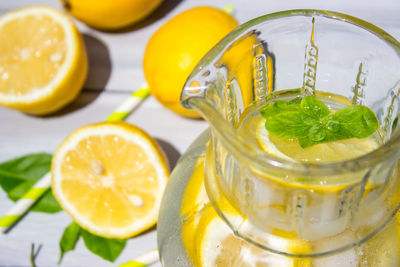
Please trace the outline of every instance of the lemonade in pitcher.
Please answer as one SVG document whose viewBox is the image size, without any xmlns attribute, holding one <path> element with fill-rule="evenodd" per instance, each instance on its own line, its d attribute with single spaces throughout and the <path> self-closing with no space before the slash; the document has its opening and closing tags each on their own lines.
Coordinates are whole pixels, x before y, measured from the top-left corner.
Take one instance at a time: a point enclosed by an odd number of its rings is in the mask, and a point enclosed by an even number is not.
<svg viewBox="0 0 400 267">
<path fill-rule="evenodd" d="M 400 200 L 400 184 L 398 170 L 400 139 L 398 127 L 400 76 L 400 44 L 379 28 L 353 17 L 328 11 L 306 10 L 292 10 L 263 16 L 242 25 L 219 43 L 199 64 L 187 81 L 181 97 L 182 105 L 197 111 L 210 123 L 211 129 L 201 135 L 182 157 L 175 168 L 163 199 L 158 226 L 158 245 L 163 266 L 372 266 L 400 266 L 400 223 L 396 218 Z"/>
</svg>

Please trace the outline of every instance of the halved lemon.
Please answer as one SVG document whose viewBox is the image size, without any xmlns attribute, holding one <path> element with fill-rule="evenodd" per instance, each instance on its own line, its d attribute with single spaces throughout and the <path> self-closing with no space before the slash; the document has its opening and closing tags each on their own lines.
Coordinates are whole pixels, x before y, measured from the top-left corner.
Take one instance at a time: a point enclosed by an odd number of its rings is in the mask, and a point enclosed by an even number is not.
<svg viewBox="0 0 400 267">
<path fill-rule="evenodd" d="M 0 17 L 0 104 L 28 113 L 39 115 L 51 113 L 59 109 L 69 103 L 77 97 L 86 79 L 88 64 L 83 39 L 70 18 L 62 12 L 54 8 L 43 6 L 31 6 L 6 13 Z"/>
<path fill-rule="evenodd" d="M 137 127 L 126 123 L 119 122 L 117 123 L 101 123 L 82 127 L 74 131 L 59 147 L 53 157 L 52 166 L 52 187 L 54 195 L 60 204 L 74 219 L 80 226 L 95 234 L 106 237 L 121 238 L 127 238 L 146 230 L 156 223 L 162 195 L 166 185 L 169 171 L 166 157 L 154 139 Z"/>
</svg>

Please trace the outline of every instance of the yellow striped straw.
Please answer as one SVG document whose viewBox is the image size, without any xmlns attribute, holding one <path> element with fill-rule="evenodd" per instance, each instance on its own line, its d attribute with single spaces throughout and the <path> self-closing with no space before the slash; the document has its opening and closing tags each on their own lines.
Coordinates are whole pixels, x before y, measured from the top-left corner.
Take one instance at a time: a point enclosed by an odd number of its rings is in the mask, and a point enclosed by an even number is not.
<svg viewBox="0 0 400 267">
<path fill-rule="evenodd" d="M 4 233 L 11 227 L 19 220 L 23 217 L 23 216 L 37 200 L 41 198 L 51 187 L 51 177 L 50 173 L 47 173 L 34 184 L 13 206 L 4 216 L 0 218 L 0 233 Z M 119 121 L 123 120 L 145 99 L 151 94 L 147 85 L 141 87 L 130 95 L 128 99 L 121 103 L 116 109 L 106 120 L 106 122 Z"/>
<path fill-rule="evenodd" d="M 149 251 L 135 259 L 135 260 L 130 261 L 118 266 L 119 267 L 145 267 L 153 264 L 159 261 L 159 259 L 158 250 L 156 249 Z"/>
</svg>

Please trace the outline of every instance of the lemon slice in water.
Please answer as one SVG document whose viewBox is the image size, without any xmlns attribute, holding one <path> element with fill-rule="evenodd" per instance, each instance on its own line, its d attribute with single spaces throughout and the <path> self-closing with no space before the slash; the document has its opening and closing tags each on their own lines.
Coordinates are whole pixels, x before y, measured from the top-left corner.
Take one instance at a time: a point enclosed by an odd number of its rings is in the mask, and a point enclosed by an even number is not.
<svg viewBox="0 0 400 267">
<path fill-rule="evenodd" d="M 209 267 L 224 267 L 228 266 L 243 267 L 260 267 L 275 266 L 290 267 L 294 266 L 296 259 L 287 258 L 277 254 L 273 254 L 255 246 L 235 236 L 230 228 L 218 216 L 214 209 L 210 206 L 202 215 L 199 224 L 197 232 L 196 261 L 196 266 Z"/>
<path fill-rule="evenodd" d="M 319 144 L 304 148 L 300 146 L 297 140 L 287 139 L 280 138 L 268 132 L 265 128 L 265 119 L 261 119 L 256 128 L 256 137 L 259 147 L 265 152 L 276 157 L 291 160 L 306 162 L 328 162 L 341 161 L 361 156 L 375 149 L 379 146 L 377 139 L 373 136 L 361 139 L 355 138 L 346 139 L 333 142 Z"/>
</svg>

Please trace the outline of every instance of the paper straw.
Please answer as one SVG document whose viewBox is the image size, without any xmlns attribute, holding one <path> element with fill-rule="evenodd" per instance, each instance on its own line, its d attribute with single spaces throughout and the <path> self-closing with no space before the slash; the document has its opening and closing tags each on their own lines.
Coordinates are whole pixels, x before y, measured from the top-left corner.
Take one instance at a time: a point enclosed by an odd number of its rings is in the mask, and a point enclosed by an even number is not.
<svg viewBox="0 0 400 267">
<path fill-rule="evenodd" d="M 134 260 L 130 261 L 118 266 L 119 267 L 145 267 L 153 264 L 159 261 L 159 259 L 158 250 L 156 249 L 149 251 L 142 255 L 138 257 Z"/>
<path fill-rule="evenodd" d="M 46 173 L 43 177 L 36 182 L 15 204 L 0 220 L 0 232 L 3 233 L 18 221 L 31 206 L 49 189 L 51 182 L 51 177 L 50 173 Z"/>
<path fill-rule="evenodd" d="M 235 9 L 233 5 L 229 4 L 225 5 L 222 9 L 223 10 L 227 13 L 229 14 L 233 14 L 235 11 Z"/>
<path fill-rule="evenodd" d="M 0 233 L 4 233 L 19 220 L 23 217 L 23 216 L 37 200 L 41 198 L 50 188 L 51 186 L 51 174 L 47 173 L 34 184 L 32 188 L 28 190 L 0 220 Z M 120 105 L 116 109 L 106 120 L 106 122 L 121 121 L 125 119 L 144 99 L 148 97 L 150 93 L 149 89 L 147 85 L 141 87 L 130 95 L 128 99 L 127 99 Z"/>
<path fill-rule="evenodd" d="M 143 86 L 131 94 L 129 98 L 127 99 L 119 106 L 116 109 L 105 121 L 108 122 L 117 121 L 121 121 L 125 119 L 143 100 L 147 98 L 150 94 L 149 88 L 147 86 Z"/>
</svg>

